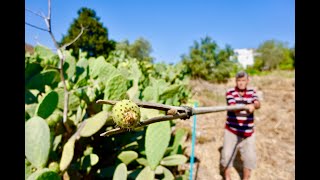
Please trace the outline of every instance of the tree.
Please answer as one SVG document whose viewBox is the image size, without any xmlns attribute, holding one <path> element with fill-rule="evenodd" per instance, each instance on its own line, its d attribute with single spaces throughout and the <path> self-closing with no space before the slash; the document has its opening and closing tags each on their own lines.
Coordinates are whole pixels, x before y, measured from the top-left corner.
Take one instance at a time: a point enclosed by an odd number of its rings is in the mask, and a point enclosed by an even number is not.
<svg viewBox="0 0 320 180">
<path fill-rule="evenodd" d="M 87 52 L 87 58 L 90 57 L 104 56 L 107 59 L 109 52 L 115 49 L 116 42 L 108 39 L 108 32 L 107 28 L 103 27 L 103 23 L 99 22 L 100 18 L 96 16 L 96 12 L 93 10 L 88 8 L 82 7 L 78 12 L 78 18 L 74 20 L 69 29 L 67 35 L 63 36 L 62 40 L 61 40 L 60 44 L 65 44 L 63 43 L 69 42 L 77 36 L 81 30 L 81 26 L 86 28 L 82 36 L 74 43 L 66 49 L 73 49 L 72 55 L 78 58 L 79 50 Z"/>
<path fill-rule="evenodd" d="M 264 70 L 283 69 L 293 69 L 294 65 L 293 67 L 294 62 L 291 55 L 290 50 L 285 43 L 275 40 L 267 40 L 260 45 L 257 50 L 258 55 L 255 57 L 255 61 L 253 67 L 259 70 Z"/>
<path fill-rule="evenodd" d="M 231 58 L 234 54 L 234 52 L 231 47 L 232 46 L 226 45 L 225 49 L 220 49 L 215 41 L 213 41 L 210 36 L 206 36 L 205 38 L 200 40 L 200 42 L 195 41 L 193 46 L 190 48 L 189 55 L 182 55 L 182 60 L 183 64 L 187 66 L 187 71 L 191 76 L 193 78 L 199 78 L 211 81 L 218 82 L 225 82 L 230 76 L 232 72 L 235 68 L 236 64 L 234 61 L 231 61 Z"/>
<path fill-rule="evenodd" d="M 122 42 L 117 43 L 116 48 L 116 50 L 121 50 L 125 52 L 128 55 L 133 58 L 135 58 L 139 61 L 153 62 L 153 58 L 150 55 L 151 51 L 152 53 L 152 48 L 150 43 L 145 39 L 141 37 L 140 37 L 132 44 L 130 44 L 128 40 L 125 40 Z"/>
</svg>

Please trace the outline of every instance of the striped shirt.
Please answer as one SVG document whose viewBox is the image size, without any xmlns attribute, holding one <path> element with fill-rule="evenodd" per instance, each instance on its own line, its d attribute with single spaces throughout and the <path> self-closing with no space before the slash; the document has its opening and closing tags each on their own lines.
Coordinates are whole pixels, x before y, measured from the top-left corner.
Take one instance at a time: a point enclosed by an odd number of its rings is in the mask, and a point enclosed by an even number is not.
<svg viewBox="0 0 320 180">
<path fill-rule="evenodd" d="M 243 137 L 247 137 L 251 136 L 254 132 L 254 114 L 250 113 L 245 110 L 236 112 L 232 111 L 227 111 L 227 118 L 225 128 L 231 132 L 239 136 Z M 244 92 L 243 96 L 240 95 L 239 90 L 236 86 L 235 88 L 231 88 L 227 90 L 226 95 L 227 106 L 228 105 L 236 104 L 237 105 L 245 104 L 250 104 L 254 102 L 254 101 L 258 101 L 258 98 L 256 92 L 253 88 L 247 88 Z"/>
</svg>

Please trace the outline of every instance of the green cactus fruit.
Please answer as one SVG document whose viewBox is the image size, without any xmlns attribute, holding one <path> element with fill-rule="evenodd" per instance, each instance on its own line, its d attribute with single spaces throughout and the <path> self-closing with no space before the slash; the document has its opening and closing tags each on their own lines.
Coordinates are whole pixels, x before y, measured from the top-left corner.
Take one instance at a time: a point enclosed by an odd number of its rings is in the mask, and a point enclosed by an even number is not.
<svg viewBox="0 0 320 180">
<path fill-rule="evenodd" d="M 140 110 L 137 104 L 130 100 L 124 100 L 117 102 L 114 106 L 112 110 L 112 116 L 114 121 L 118 127 L 126 129 L 131 129 L 138 125 L 140 121 Z"/>
</svg>

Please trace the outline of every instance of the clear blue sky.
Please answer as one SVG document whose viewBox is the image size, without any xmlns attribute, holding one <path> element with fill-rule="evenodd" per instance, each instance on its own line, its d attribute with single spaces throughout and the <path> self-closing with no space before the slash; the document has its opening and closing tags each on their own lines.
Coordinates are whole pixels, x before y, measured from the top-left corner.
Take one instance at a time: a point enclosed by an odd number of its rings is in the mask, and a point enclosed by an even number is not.
<svg viewBox="0 0 320 180">
<path fill-rule="evenodd" d="M 207 35 L 217 42 L 220 48 L 224 48 L 227 43 L 233 48 L 257 48 L 260 44 L 266 40 L 274 39 L 287 42 L 290 48 L 295 44 L 295 4 L 294 0 L 195 0 L 125 0 L 52 0 L 52 30 L 58 41 L 60 41 L 63 35 L 67 33 L 69 26 L 78 15 L 77 12 L 81 7 L 86 7 L 94 9 L 101 22 L 108 30 L 110 39 L 117 41 L 129 40 L 130 43 L 134 42 L 137 38 L 142 37 L 149 41 L 153 50 L 151 54 L 156 60 L 156 62 L 164 61 L 168 63 L 175 63 L 181 60 L 181 54 L 187 54 L 194 41 L 199 41 Z M 51 48 L 54 47 L 52 42 L 48 33 L 25 25 L 25 41 L 30 44 L 34 45 L 38 42 Z M 36 12 L 43 12 L 47 14 L 47 0 L 25 0 L 25 7 Z M 26 22 L 42 27 L 46 27 L 44 21 L 39 17 L 26 11 L 25 16 Z"/>
</svg>

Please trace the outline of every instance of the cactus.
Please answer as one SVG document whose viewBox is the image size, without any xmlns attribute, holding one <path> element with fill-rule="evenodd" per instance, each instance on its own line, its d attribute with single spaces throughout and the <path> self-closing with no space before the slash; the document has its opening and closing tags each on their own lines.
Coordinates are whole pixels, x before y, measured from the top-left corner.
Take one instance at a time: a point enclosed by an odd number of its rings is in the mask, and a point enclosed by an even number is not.
<svg viewBox="0 0 320 180">
<path fill-rule="evenodd" d="M 176 155 L 171 155 L 166 157 L 161 160 L 160 164 L 164 166 L 175 166 L 183 164 L 187 162 L 187 157 L 181 154 L 174 154 Z"/>
<path fill-rule="evenodd" d="M 25 155 L 27 158 L 32 164 L 34 166 L 38 168 L 44 168 L 46 164 L 48 159 L 50 148 L 50 131 L 48 126 L 44 119 L 40 117 L 35 116 L 29 120 L 25 123 Z"/>
<path fill-rule="evenodd" d="M 127 178 L 127 169 L 126 164 L 123 163 L 119 164 L 116 168 L 113 176 L 113 180 L 126 180 Z"/>
<path fill-rule="evenodd" d="M 144 166 L 149 166 L 147 159 L 143 158 L 139 158 L 135 160 L 140 164 Z"/>
<path fill-rule="evenodd" d="M 76 139 L 75 136 L 72 136 L 65 144 L 63 148 L 61 159 L 59 164 L 60 168 L 60 171 L 64 171 L 69 165 L 71 162 L 73 158 L 74 152 L 74 147 Z"/>
<path fill-rule="evenodd" d="M 104 93 L 104 99 L 115 100 L 122 100 L 128 97 L 126 93 L 128 89 L 127 80 L 125 77 L 120 74 L 110 78 L 107 82 L 105 86 Z M 103 109 L 105 110 L 109 110 L 111 108 L 110 105 L 103 105 Z"/>
<path fill-rule="evenodd" d="M 57 70 L 53 69 L 48 69 L 50 70 L 45 70 L 40 73 L 41 74 L 37 74 L 30 78 L 26 83 L 26 88 L 29 89 L 36 89 L 40 91 L 40 92 L 44 92 L 44 89 L 45 85 L 54 86 L 56 86 L 60 80 L 59 72 Z"/>
<path fill-rule="evenodd" d="M 119 159 L 124 163 L 127 165 L 138 157 L 138 153 L 134 151 L 123 151 L 118 155 L 118 159 Z"/>
<path fill-rule="evenodd" d="M 36 171 L 32 174 L 29 176 L 27 180 L 49 180 L 47 179 L 54 180 L 61 180 L 60 176 L 56 172 L 49 170 L 51 169 L 45 168 L 44 169 L 40 169 Z"/>
<path fill-rule="evenodd" d="M 77 110 L 77 109 L 80 104 L 80 98 L 73 93 L 72 93 L 70 94 L 69 95 L 69 103 L 68 101 L 69 106 L 68 106 L 70 111 L 74 111 Z M 62 88 L 57 88 L 53 91 L 56 91 L 58 94 L 58 106 L 56 106 L 60 109 L 64 109 L 64 89 Z"/>
<path fill-rule="evenodd" d="M 130 100 L 124 100 L 117 102 L 113 107 L 112 111 L 112 115 L 113 119 L 117 126 L 121 127 L 119 128 L 131 129 L 138 125 L 140 121 L 140 110 L 138 106 L 133 102 Z"/>
<path fill-rule="evenodd" d="M 25 104 L 32 104 L 37 102 L 37 98 L 36 97 L 30 90 L 26 89 L 25 90 Z"/>
<path fill-rule="evenodd" d="M 42 100 L 38 105 L 36 109 L 36 115 L 41 117 L 45 119 L 47 118 L 53 113 L 57 106 L 59 97 L 58 98 L 58 94 L 54 91 L 52 91 L 45 95 L 45 96 Z"/>
<path fill-rule="evenodd" d="M 127 92 L 130 99 L 138 99 L 139 93 L 139 80 L 142 74 L 141 70 L 139 68 L 137 63 L 135 62 L 129 63 L 131 64 L 130 71 L 131 69 L 130 78 L 131 79 L 133 79 L 133 85 Z"/>
<path fill-rule="evenodd" d="M 171 133 L 170 122 L 168 121 L 162 121 L 164 122 L 160 122 L 149 125 L 146 131 L 145 144 L 146 156 L 149 164 L 152 170 L 156 168 L 160 161 L 163 157 L 167 147 L 168 147 L 170 141 Z"/>
<path fill-rule="evenodd" d="M 54 111 L 46 120 L 50 128 L 51 127 L 55 127 L 60 120 L 62 119 L 63 115 L 63 114 L 60 110 L 56 109 Z"/>
<path fill-rule="evenodd" d="M 91 78 L 95 79 L 99 79 L 99 81 L 106 82 L 112 77 L 120 74 L 116 68 L 112 65 L 111 64 L 106 62 L 103 56 L 99 56 L 98 58 L 90 58 L 88 59 L 89 63 L 89 74 Z"/>
<path fill-rule="evenodd" d="M 62 134 L 58 135 L 54 138 L 53 144 L 53 146 L 52 150 L 55 151 L 56 151 L 57 148 L 62 139 Z"/>
<path fill-rule="evenodd" d="M 174 141 L 172 146 L 173 150 L 170 153 L 170 155 L 173 155 L 178 153 L 179 146 L 183 145 L 181 144 L 183 139 L 183 138 L 187 133 L 184 129 L 180 128 L 176 130 Z"/>
<path fill-rule="evenodd" d="M 174 177 L 170 170 L 163 166 L 159 165 L 160 166 L 157 166 L 156 170 L 156 174 L 164 174 L 164 178 L 163 176 L 162 180 L 174 180 Z"/>
<path fill-rule="evenodd" d="M 49 59 L 53 57 L 54 56 L 56 55 L 47 47 L 39 45 L 38 45 L 34 47 L 34 50 L 37 55 L 42 59 Z"/>
<path fill-rule="evenodd" d="M 72 56 L 70 51 L 64 51 L 65 59 L 63 66 L 64 72 L 65 77 L 66 75 L 65 79 L 70 79 L 75 75 L 76 69 L 76 61 L 74 57 Z"/>
<path fill-rule="evenodd" d="M 88 174 L 91 169 L 91 167 L 97 164 L 99 160 L 99 157 L 95 154 L 91 153 L 91 154 L 83 156 L 81 159 L 81 165 L 82 169 L 87 171 Z"/>
<path fill-rule="evenodd" d="M 147 86 L 149 87 L 146 87 L 142 93 L 143 97 L 144 102 L 145 101 L 154 102 L 158 102 L 158 97 L 159 97 L 157 88 L 152 86 Z"/>
<path fill-rule="evenodd" d="M 25 179 L 27 179 L 32 173 L 32 168 L 33 168 L 30 162 L 26 159 L 25 160 Z"/>
<path fill-rule="evenodd" d="M 29 104 L 25 105 L 25 114 L 26 112 L 29 116 L 29 118 L 33 117 L 35 113 L 36 109 L 38 105 L 39 104 L 33 103 L 35 104 Z"/>
<path fill-rule="evenodd" d="M 108 112 L 102 111 L 89 118 L 84 121 L 85 123 L 84 127 L 83 128 L 80 132 L 80 136 L 85 137 L 89 137 L 96 133 L 97 132 L 103 127 L 106 122 L 108 118 Z"/>
<path fill-rule="evenodd" d="M 144 167 L 140 173 L 138 175 L 136 179 L 137 180 L 154 180 L 155 174 L 153 170 L 152 170 L 150 166 L 145 166 L 147 167 Z"/>
<path fill-rule="evenodd" d="M 59 164 L 56 162 L 51 162 L 48 167 L 50 170 L 58 173 L 59 171 Z"/>
</svg>

